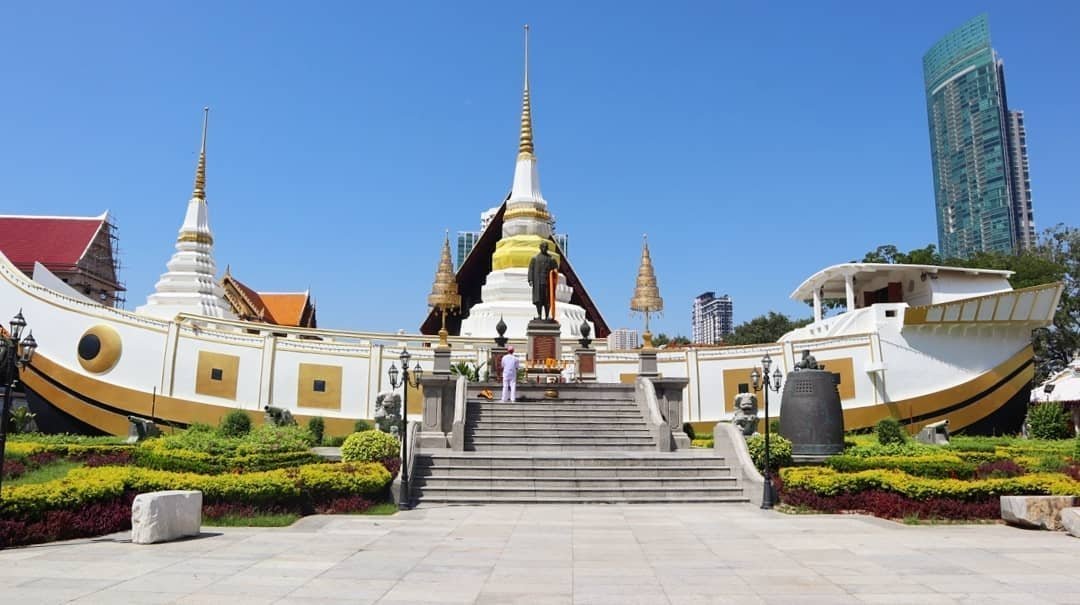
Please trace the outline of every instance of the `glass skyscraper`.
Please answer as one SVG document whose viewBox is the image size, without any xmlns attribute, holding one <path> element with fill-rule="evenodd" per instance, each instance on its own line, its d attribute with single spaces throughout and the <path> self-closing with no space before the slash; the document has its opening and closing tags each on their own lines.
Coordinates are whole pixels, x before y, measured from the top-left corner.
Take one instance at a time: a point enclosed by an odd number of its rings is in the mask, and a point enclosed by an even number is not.
<svg viewBox="0 0 1080 605">
<path fill-rule="evenodd" d="M 1002 62 L 992 48 L 987 17 L 981 14 L 951 32 L 935 44 L 922 58 L 930 135 L 939 246 L 943 256 L 963 258 L 980 251 L 1018 253 L 1034 244 L 1034 223 L 1031 205 L 1026 142 L 1022 112 L 1010 112 L 1007 103 Z"/>
</svg>

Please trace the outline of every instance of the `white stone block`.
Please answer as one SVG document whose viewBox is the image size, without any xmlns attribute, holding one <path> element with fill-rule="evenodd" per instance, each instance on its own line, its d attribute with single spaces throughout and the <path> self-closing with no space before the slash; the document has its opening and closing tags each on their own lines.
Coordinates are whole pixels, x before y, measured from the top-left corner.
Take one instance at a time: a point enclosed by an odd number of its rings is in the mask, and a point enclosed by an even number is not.
<svg viewBox="0 0 1080 605">
<path fill-rule="evenodd" d="M 1062 509 L 1060 516 L 1061 523 L 1064 529 L 1071 535 L 1075 537 L 1080 537 L 1080 508 L 1074 507 Z"/>
<path fill-rule="evenodd" d="M 1075 496 L 1000 496 L 1001 518 L 1008 523 L 1024 527 L 1057 530 L 1062 529 L 1061 511 L 1074 506 Z"/>
<path fill-rule="evenodd" d="M 135 497 L 132 506 L 132 542 L 136 544 L 149 544 L 169 541 L 188 536 L 198 536 L 201 530 L 202 491 L 173 490 L 140 494 Z"/>
</svg>

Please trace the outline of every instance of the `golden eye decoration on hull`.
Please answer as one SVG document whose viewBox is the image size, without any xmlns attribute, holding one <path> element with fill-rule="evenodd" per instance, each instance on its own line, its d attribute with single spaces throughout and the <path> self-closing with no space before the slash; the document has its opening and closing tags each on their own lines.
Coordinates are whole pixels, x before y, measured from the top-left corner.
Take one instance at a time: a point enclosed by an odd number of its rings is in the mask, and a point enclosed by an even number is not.
<svg viewBox="0 0 1080 605">
<path fill-rule="evenodd" d="M 77 355 L 80 365 L 89 372 L 99 374 L 107 372 L 113 368 L 120 359 L 122 352 L 121 338 L 118 332 L 110 326 L 100 324 L 90 328 L 82 335 L 77 344 Z"/>
</svg>

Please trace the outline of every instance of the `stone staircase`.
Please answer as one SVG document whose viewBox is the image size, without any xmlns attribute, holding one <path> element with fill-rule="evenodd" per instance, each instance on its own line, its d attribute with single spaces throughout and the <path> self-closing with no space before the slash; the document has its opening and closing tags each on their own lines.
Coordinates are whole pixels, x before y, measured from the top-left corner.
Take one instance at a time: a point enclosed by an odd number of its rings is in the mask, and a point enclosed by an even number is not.
<svg viewBox="0 0 1080 605">
<path fill-rule="evenodd" d="M 553 503 L 748 502 L 739 481 L 725 459 L 710 450 L 659 451 L 634 397 L 634 385 L 557 385 L 558 399 L 544 399 L 545 387 L 524 385 L 518 391 L 518 403 L 493 402 L 478 398 L 479 386 L 469 388 L 466 416 L 465 451 L 434 450 L 418 452 L 413 469 L 412 490 L 414 499 L 421 503 Z"/>
</svg>

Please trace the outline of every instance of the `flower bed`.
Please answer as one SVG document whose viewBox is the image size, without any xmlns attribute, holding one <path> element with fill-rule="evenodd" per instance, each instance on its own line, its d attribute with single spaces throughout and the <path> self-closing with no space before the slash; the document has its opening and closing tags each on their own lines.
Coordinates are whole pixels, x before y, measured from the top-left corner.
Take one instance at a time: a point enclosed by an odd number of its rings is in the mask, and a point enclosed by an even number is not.
<svg viewBox="0 0 1080 605">
<path fill-rule="evenodd" d="M 381 463 L 359 464 L 315 464 L 286 469 L 241 474 L 207 475 L 130 467 L 79 468 L 71 471 L 66 478 L 45 483 L 5 488 L 0 506 L 0 547 L 119 531 L 130 527 L 130 497 L 136 493 L 173 489 L 200 490 L 209 505 L 245 505 L 257 510 L 285 510 L 309 513 L 321 510 L 355 507 L 377 500 L 390 482 L 391 475 Z M 101 515 L 100 523 L 88 518 L 67 526 L 60 521 L 89 516 L 92 510 Z M 123 522 L 113 519 L 116 505 L 125 510 Z"/>
<path fill-rule="evenodd" d="M 951 445 L 938 447 L 910 442 L 882 444 L 872 435 L 851 437 L 843 454 L 831 457 L 820 467 L 784 468 L 778 477 L 782 502 L 791 506 L 826 512 L 858 511 L 890 518 L 912 517 L 950 519 L 996 519 L 1000 516 L 999 499 L 1001 495 L 1080 495 L 1080 463 L 1072 459 L 1078 445 L 1075 440 L 1044 440 L 997 437 L 992 438 L 954 437 Z"/>
</svg>

